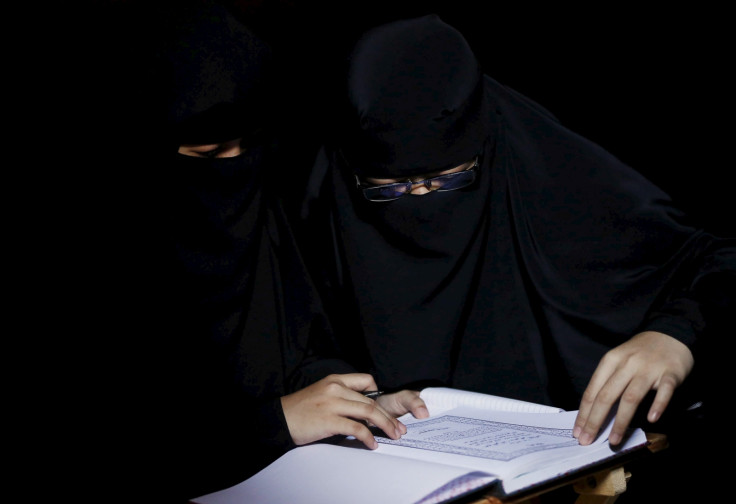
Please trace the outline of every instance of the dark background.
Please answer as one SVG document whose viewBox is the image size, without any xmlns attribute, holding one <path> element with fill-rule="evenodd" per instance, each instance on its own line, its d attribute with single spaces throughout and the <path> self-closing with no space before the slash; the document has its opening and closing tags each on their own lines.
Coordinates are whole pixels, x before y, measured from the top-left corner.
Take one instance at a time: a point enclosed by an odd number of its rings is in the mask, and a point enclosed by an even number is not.
<svg viewBox="0 0 736 504">
<path fill-rule="evenodd" d="M 414 2 L 347 0 L 340 2 L 280 0 L 220 0 L 272 45 L 283 72 L 278 91 L 283 98 L 274 118 L 293 132 L 293 148 L 306 162 L 283 165 L 287 186 L 307 169 L 329 116 L 328 102 L 340 60 L 361 31 L 384 21 L 434 12 L 463 32 L 488 75 L 544 105 L 568 127 L 593 140 L 654 181 L 709 230 L 736 237 L 733 206 L 732 159 L 726 149 L 733 129 L 726 98 L 734 89 L 727 73 L 733 59 L 722 44 L 726 13 L 687 4 L 690 10 L 644 11 L 617 3 L 614 10 L 602 4 L 575 10 L 551 6 L 462 0 Z M 146 53 L 150 9 L 165 3 L 146 0 L 98 0 L 76 7 L 70 23 L 58 23 L 62 34 L 51 42 L 64 41 L 58 58 L 32 60 L 43 71 L 42 92 L 59 105 L 52 113 L 29 117 L 60 143 L 49 149 L 39 138 L 39 158 L 21 168 L 36 180 L 26 186 L 35 192 L 27 207 L 35 204 L 41 188 L 52 194 L 29 230 L 41 239 L 41 258 L 33 266 L 46 265 L 53 272 L 30 286 L 43 294 L 29 327 L 42 315 L 52 322 L 53 358 L 63 369 L 43 386 L 60 401 L 50 415 L 71 411 L 68 422 L 62 422 L 47 435 L 75 444 L 52 453 L 81 453 L 74 433 L 88 437 L 89 423 L 98 424 L 100 401 L 106 397 L 115 416 L 119 411 L 118 381 L 132 379 L 129 362 L 137 363 L 147 350 L 147 339 L 157 334 L 158 309 L 165 301 L 154 288 L 164 282 L 155 257 L 167 227 L 155 219 L 166 210 L 157 208 L 166 180 L 156 180 L 159 169 L 150 158 L 143 142 L 150 133 L 146 96 L 148 85 L 137 55 Z"/>
<path fill-rule="evenodd" d="M 661 10 L 628 6 L 622 3 L 575 9 L 555 3 L 541 7 L 531 3 L 459 0 L 425 1 L 350 0 L 339 2 L 288 0 L 215 0 L 230 7 L 237 16 L 272 45 L 282 72 L 278 92 L 282 96 L 280 109 L 274 111 L 274 118 L 293 132 L 294 152 L 302 152 L 304 161 L 289 167 L 286 175 L 298 177 L 304 173 L 329 116 L 328 106 L 339 66 L 350 45 L 362 31 L 381 22 L 435 12 L 465 35 L 487 74 L 545 106 L 568 127 L 593 140 L 655 182 L 705 227 L 722 234 L 736 235 L 731 178 L 733 163 L 725 146 L 732 127 L 726 97 L 732 86 L 724 40 L 726 12 L 704 7 Z M 135 92 L 145 92 L 146 80 L 135 81 L 135 57 L 121 65 L 132 65 L 131 71 L 122 71 L 106 48 L 111 42 L 117 52 L 130 46 L 145 52 L 146 41 L 141 32 L 155 33 L 156 25 L 146 24 L 153 9 L 169 3 L 175 9 L 192 0 L 149 2 L 145 0 L 98 0 L 78 17 L 69 33 L 80 32 L 80 51 L 63 61 L 67 74 L 84 76 L 70 93 L 79 98 L 68 102 L 75 107 L 81 102 L 89 105 L 89 136 L 106 140 L 115 134 L 129 135 L 132 130 L 115 121 L 116 111 L 128 116 L 128 101 L 136 107 Z M 112 122 L 109 133 L 94 124 Z M 112 79 L 96 71 L 102 64 Z M 134 13 L 120 16 L 120 10 Z M 101 155 L 110 155 L 103 146 Z"/>
<path fill-rule="evenodd" d="M 730 161 L 724 154 L 725 129 L 731 124 L 725 117 L 725 89 L 720 24 L 723 13 L 702 9 L 643 10 L 626 6 L 566 9 L 557 4 L 541 7 L 524 2 L 436 1 L 370 1 L 322 2 L 226 0 L 244 20 L 271 42 L 279 56 L 289 63 L 284 90 L 298 104 L 283 117 L 315 135 L 323 117 L 319 109 L 329 96 L 331 77 L 350 42 L 364 29 L 385 21 L 434 12 L 463 33 L 478 56 L 487 74 L 542 104 L 570 128 L 595 141 L 654 181 L 710 230 L 735 235 Z"/>
</svg>

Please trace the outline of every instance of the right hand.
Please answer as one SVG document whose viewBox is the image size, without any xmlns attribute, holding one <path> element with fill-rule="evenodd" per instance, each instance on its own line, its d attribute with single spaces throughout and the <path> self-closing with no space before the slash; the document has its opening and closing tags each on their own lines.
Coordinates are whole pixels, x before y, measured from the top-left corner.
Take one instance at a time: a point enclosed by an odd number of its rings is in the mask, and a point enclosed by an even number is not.
<svg viewBox="0 0 736 504">
<path fill-rule="evenodd" d="M 677 339 L 657 331 L 645 331 L 607 352 L 600 361 L 583 395 L 573 430 L 573 436 L 579 439 L 581 445 L 590 445 L 597 436 L 610 410 L 618 403 L 615 419 L 609 437 L 610 445 L 616 445 L 621 442 L 638 407 L 650 390 L 656 390 L 656 394 L 646 417 L 651 424 L 660 418 L 670 402 L 677 387 L 683 383 L 694 367 L 694 358 L 689 348 Z"/>
<path fill-rule="evenodd" d="M 377 389 L 372 375 L 360 373 L 330 375 L 294 393 L 282 397 L 281 401 L 290 434 L 296 445 L 303 445 L 335 435 L 353 436 L 371 449 L 377 448 L 378 444 L 367 425 L 374 425 L 379 428 L 392 439 L 397 439 L 406 432 L 406 426 L 395 418 L 373 400 L 364 396 L 361 392 Z"/>
</svg>

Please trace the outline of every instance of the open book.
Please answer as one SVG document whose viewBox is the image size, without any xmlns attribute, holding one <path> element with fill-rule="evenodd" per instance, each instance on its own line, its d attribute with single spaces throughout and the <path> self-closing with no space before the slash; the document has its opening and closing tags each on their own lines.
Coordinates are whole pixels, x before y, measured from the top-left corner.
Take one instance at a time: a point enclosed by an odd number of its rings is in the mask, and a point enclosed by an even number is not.
<svg viewBox="0 0 736 504">
<path fill-rule="evenodd" d="M 591 469 L 647 446 L 646 436 L 641 429 L 633 429 L 622 444 L 613 451 L 606 440 L 612 424 L 612 418 L 592 445 L 582 446 L 572 436 L 572 429 L 577 412 L 488 395 L 447 388 L 427 388 L 420 393 L 430 412 L 430 418 L 419 420 L 407 415 L 401 418 L 409 431 L 397 441 L 378 435 L 379 448 L 368 450 L 356 439 L 348 438 L 338 443 L 321 442 L 295 448 L 255 475 L 235 486 L 194 499 L 196 504 L 221 504 L 298 502 L 302 504 L 392 504 L 417 504 L 444 503 L 483 489 L 498 496 L 508 496 L 552 482 L 587 469 Z"/>
</svg>

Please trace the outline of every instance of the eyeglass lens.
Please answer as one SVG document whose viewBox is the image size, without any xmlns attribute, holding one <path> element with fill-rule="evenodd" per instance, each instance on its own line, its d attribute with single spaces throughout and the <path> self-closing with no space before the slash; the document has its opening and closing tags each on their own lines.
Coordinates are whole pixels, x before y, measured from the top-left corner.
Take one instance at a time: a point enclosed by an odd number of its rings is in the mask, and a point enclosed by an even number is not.
<svg viewBox="0 0 736 504">
<path fill-rule="evenodd" d="M 435 191 L 448 191 L 462 188 L 471 184 L 475 179 L 475 173 L 472 169 L 460 172 L 453 173 L 430 178 L 417 182 L 408 182 L 391 184 L 366 188 L 363 189 L 366 198 L 373 200 L 383 200 L 396 199 L 411 192 L 412 188 L 417 185 L 422 184 L 430 190 Z"/>
</svg>

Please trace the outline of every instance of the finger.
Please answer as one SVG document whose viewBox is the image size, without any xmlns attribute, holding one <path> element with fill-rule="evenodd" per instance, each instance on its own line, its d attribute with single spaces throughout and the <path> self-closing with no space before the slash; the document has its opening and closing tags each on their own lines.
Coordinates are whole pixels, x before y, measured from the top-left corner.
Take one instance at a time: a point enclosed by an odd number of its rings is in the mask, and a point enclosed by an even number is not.
<svg viewBox="0 0 736 504">
<path fill-rule="evenodd" d="M 325 395 L 337 399 L 329 402 L 329 411 L 335 415 L 364 421 L 369 425 L 375 425 L 385 432 L 387 436 L 397 440 L 405 431 L 405 426 L 377 404 L 373 399 L 366 397 L 361 393 L 347 388 L 341 383 L 332 382 L 325 385 Z"/>
<path fill-rule="evenodd" d="M 581 445 L 587 445 L 593 442 L 597 436 L 603 423 L 606 419 L 613 405 L 617 402 L 628 385 L 630 380 L 630 374 L 623 372 L 617 372 L 611 376 L 596 395 L 585 422 L 581 428 L 578 439 Z"/>
<path fill-rule="evenodd" d="M 379 428 L 389 437 L 393 439 L 398 439 L 406 430 L 405 426 L 382 408 L 373 400 L 368 399 L 369 403 L 353 403 L 351 408 L 352 412 L 346 413 L 347 416 L 365 421 Z"/>
<path fill-rule="evenodd" d="M 332 375 L 329 377 L 337 381 L 338 381 L 348 388 L 358 392 L 369 390 L 376 390 L 377 386 L 372 375 L 365 373 L 346 373 L 348 374 Z"/>
<path fill-rule="evenodd" d="M 333 413 L 339 415 L 354 418 L 365 421 L 382 429 L 389 437 L 396 439 L 406 432 L 405 426 L 386 410 L 379 406 L 377 402 L 365 396 L 356 390 L 363 390 L 362 386 L 375 387 L 375 383 L 371 375 L 367 374 L 355 373 L 356 374 L 333 375 L 325 379 L 324 394 L 332 397 L 336 397 L 343 400 L 335 403 Z"/>
<path fill-rule="evenodd" d="M 579 408 L 578 414 L 574 423 L 573 434 L 574 438 L 579 438 L 582 433 L 584 428 L 588 421 L 592 410 L 599 393 L 609 380 L 615 371 L 615 367 L 610 363 L 610 359 L 604 359 L 600 362 L 583 394 Z"/>
<path fill-rule="evenodd" d="M 429 413 L 425 403 L 419 396 L 419 392 L 411 390 L 404 390 L 382 396 L 377 399 L 378 404 L 395 417 L 399 417 L 407 413 L 411 413 L 416 418 L 425 418 L 429 416 Z"/>
<path fill-rule="evenodd" d="M 331 375 L 323 379 L 315 385 L 319 385 L 319 394 L 330 397 L 342 399 L 348 401 L 361 402 L 367 404 L 373 403 L 373 400 L 363 395 L 359 390 L 362 390 L 364 386 L 375 386 L 375 383 L 370 375 L 357 373 L 353 374 Z"/>
<path fill-rule="evenodd" d="M 664 412 L 668 406 L 673 396 L 678 383 L 677 378 L 670 374 L 662 376 L 657 388 L 657 392 L 647 415 L 647 420 L 652 423 L 656 422 Z"/>
<path fill-rule="evenodd" d="M 612 428 L 609 434 L 609 444 L 614 445 L 619 444 L 623 438 L 639 406 L 651 387 L 650 380 L 643 378 L 638 378 L 632 380 L 624 391 L 619 402 Z"/>
<path fill-rule="evenodd" d="M 425 402 L 418 395 L 414 396 L 412 394 L 404 403 L 404 405 L 412 415 L 416 418 L 420 419 L 429 417 L 429 412 Z"/>
<path fill-rule="evenodd" d="M 378 443 L 370 429 L 360 422 L 344 417 L 336 417 L 335 424 L 336 434 L 341 434 L 347 436 L 352 436 L 363 443 L 368 449 L 375 449 L 378 447 Z"/>
<path fill-rule="evenodd" d="M 399 436 L 406 433 L 406 427 L 397 417 L 373 400 L 367 399 L 375 405 L 377 412 L 379 412 L 392 424 L 394 429 L 398 432 Z M 379 426 L 379 425 L 372 421 L 368 420 L 372 425 Z M 388 434 L 391 432 L 383 430 Z"/>
</svg>

